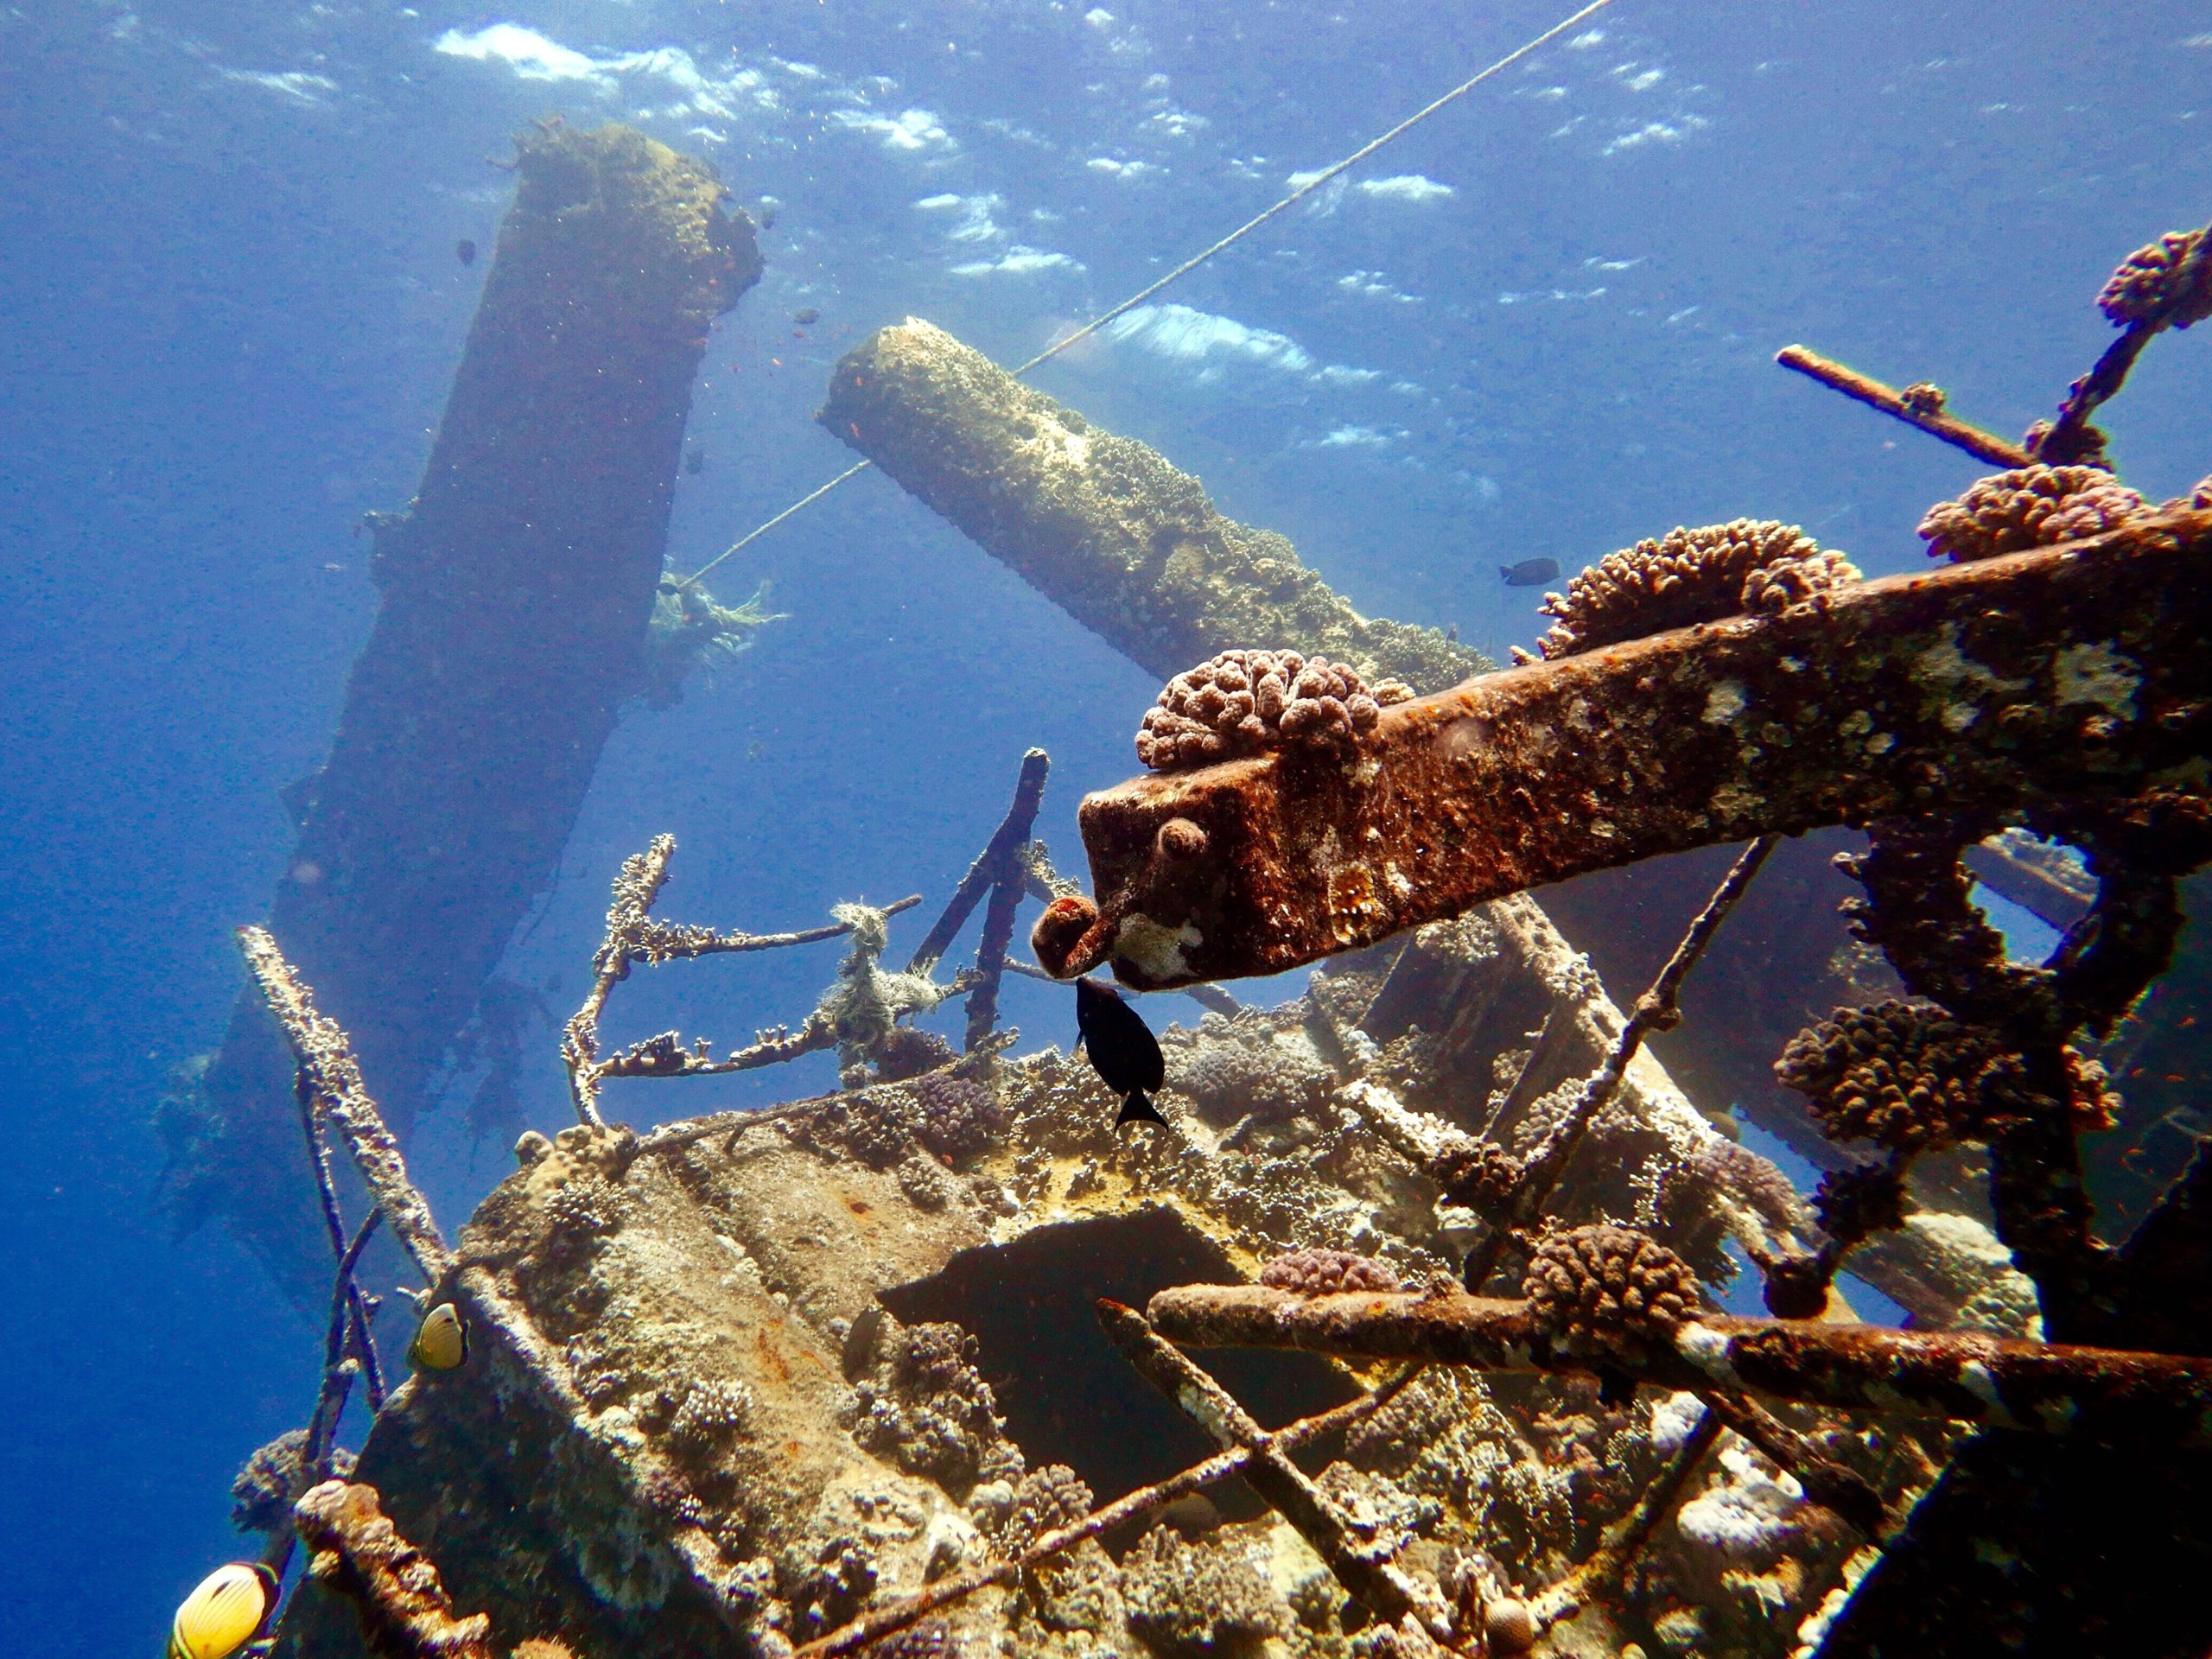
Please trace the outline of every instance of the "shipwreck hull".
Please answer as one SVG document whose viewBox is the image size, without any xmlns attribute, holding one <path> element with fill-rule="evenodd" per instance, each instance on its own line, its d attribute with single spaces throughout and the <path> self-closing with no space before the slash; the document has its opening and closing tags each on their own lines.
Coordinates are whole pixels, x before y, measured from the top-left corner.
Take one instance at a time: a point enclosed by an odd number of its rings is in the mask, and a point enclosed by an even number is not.
<svg viewBox="0 0 2212 1659">
<path fill-rule="evenodd" d="M 1351 664 L 1370 682 L 1392 677 L 1436 694 L 1494 665 L 1442 632 L 1362 615 L 1300 560 L 1287 538 L 1225 518 L 1198 482 L 1147 446 L 1104 430 L 930 323 L 914 320 L 877 332 L 838 364 L 819 422 L 1135 664 L 1165 679 L 1226 648 L 1290 646 Z M 1845 889 L 1827 864 L 1833 840 L 1779 849 L 1738 925 L 1758 935 L 1755 966 L 1690 982 L 1687 1005 L 1694 1014 L 1720 1007 L 1727 1017 L 1698 1022 L 1700 1041 L 1665 1051 L 1695 1078 L 1692 1098 L 1740 1107 L 1806 1154 L 1833 1163 L 1837 1155 L 1771 1074 L 1781 1041 L 1837 1003 L 1861 997 L 1832 963 L 1842 934 L 1834 911 Z M 1687 861 L 1605 871 L 1593 880 L 1558 882 L 1523 912 L 1555 939 L 1548 911 L 1616 991 L 1649 982 L 1695 903 L 1726 861 L 1685 881 Z M 1987 1237 L 1979 1221 L 1955 1218 L 1969 1249 L 1945 1232 L 1881 1243 L 1863 1266 L 1868 1275 L 1920 1318 L 1941 1323 L 1992 1283 L 1993 1268 L 1970 1248 Z M 1492 1058 L 1535 1035 L 1560 993 L 1526 965 L 1527 978 L 1506 1001 L 1527 1024 L 1476 1052 L 1464 1032 L 1491 1024 L 1480 1008 L 1437 1007 L 1427 1016 L 1459 1029 L 1455 1045 L 1474 1072 L 1459 1087 L 1480 1098 Z M 1264 963 L 1224 966 L 1225 973 L 1267 972 Z M 1325 947 L 1341 950 L 1377 937 L 1371 931 Z"/>
</svg>

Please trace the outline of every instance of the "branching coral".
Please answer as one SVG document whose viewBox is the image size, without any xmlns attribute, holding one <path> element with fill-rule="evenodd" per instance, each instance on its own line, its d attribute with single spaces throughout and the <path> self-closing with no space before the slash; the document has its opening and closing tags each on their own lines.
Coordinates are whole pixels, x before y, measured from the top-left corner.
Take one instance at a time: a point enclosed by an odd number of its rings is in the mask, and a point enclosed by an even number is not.
<svg viewBox="0 0 2212 1659">
<path fill-rule="evenodd" d="M 1946 556 L 1955 563 L 1965 563 L 2078 539 L 2120 526 L 2148 509 L 2140 494 L 2116 481 L 2108 471 L 2092 466 L 2048 466 L 2037 464 L 1979 479 L 1961 498 L 1930 506 L 1917 527 L 1931 556 Z"/>
<path fill-rule="evenodd" d="M 754 1421 L 757 1405 L 752 1389 L 743 1383 L 723 1378 L 708 1377 L 690 1382 L 670 1421 L 667 1435 L 680 1459 L 695 1465 L 713 1464 L 731 1441 Z"/>
<path fill-rule="evenodd" d="M 1485 1216 L 1503 1214 L 1522 1183 L 1527 1171 L 1520 1160 L 1496 1142 L 1463 1138 L 1450 1142 L 1426 1167 L 1442 1187 L 1446 1200 Z"/>
<path fill-rule="evenodd" d="M 917 1139 L 947 1161 L 957 1164 L 985 1150 L 1003 1134 L 1006 1121 L 988 1085 L 973 1078 L 936 1071 L 913 1079 L 904 1090 L 917 1108 L 908 1124 Z"/>
<path fill-rule="evenodd" d="M 1397 681 L 1386 681 L 1370 690 L 1355 669 L 1293 651 L 1231 650 L 1172 678 L 1146 716 L 1135 743 L 1141 763 L 1156 770 L 1172 770 L 1292 745 L 1351 745 L 1377 724 L 1381 705 L 1409 699 L 1412 690 Z"/>
<path fill-rule="evenodd" d="M 964 1494 L 973 1486 L 995 1452 L 1004 1461 L 1003 1425 L 996 1414 L 993 1391 L 973 1367 L 974 1342 L 955 1324 L 918 1325 L 902 1332 L 885 1377 L 856 1386 L 855 1435 L 868 1449 L 891 1459 L 909 1473 L 925 1475 L 955 1493 Z"/>
<path fill-rule="evenodd" d="M 1773 614 L 1806 599 L 1855 583 L 1860 574 L 1843 555 L 1822 549 L 1796 527 L 1775 522 L 1738 519 L 1695 529 L 1680 528 L 1611 554 L 1571 580 L 1566 594 L 1548 594 L 1541 610 L 1558 621 L 1540 643 L 1543 658 L 1555 659 L 1626 640 L 1747 612 Z"/>
<path fill-rule="evenodd" d="M 1092 1491 L 1068 1465 L 1055 1463 L 1027 1472 L 1016 1484 L 1002 1524 L 1002 1535 L 1009 1551 L 1018 1552 L 1053 1529 L 1075 1524 L 1091 1510 L 1095 1504 Z"/>
<path fill-rule="evenodd" d="M 777 1588 L 790 1606 L 795 1628 L 807 1633 L 830 1629 L 850 1618 L 874 1592 L 880 1573 L 871 1552 L 856 1539 L 837 1538 L 807 1546 L 794 1545 L 781 1552 L 775 1567 Z"/>
<path fill-rule="evenodd" d="M 961 1649 L 946 1621 L 927 1618 L 862 1649 L 867 1659 L 956 1659 Z"/>
<path fill-rule="evenodd" d="M 1249 1011 L 1239 1019 L 1226 1020 L 1210 1014 L 1199 1033 L 1169 1033 L 1163 1039 L 1170 1087 L 1188 1096 L 1210 1122 L 1224 1126 L 1249 1116 L 1268 1123 L 1323 1108 L 1340 1079 L 1320 1054 L 1308 1033 Z"/>
<path fill-rule="evenodd" d="M 1522 1288 L 1535 1326 L 1555 1339 L 1586 1351 L 1632 1352 L 1644 1342 L 1663 1342 L 1695 1313 L 1700 1301 L 1694 1272 L 1681 1259 L 1639 1232 L 1598 1224 L 1548 1236 L 1535 1248 Z"/>
</svg>

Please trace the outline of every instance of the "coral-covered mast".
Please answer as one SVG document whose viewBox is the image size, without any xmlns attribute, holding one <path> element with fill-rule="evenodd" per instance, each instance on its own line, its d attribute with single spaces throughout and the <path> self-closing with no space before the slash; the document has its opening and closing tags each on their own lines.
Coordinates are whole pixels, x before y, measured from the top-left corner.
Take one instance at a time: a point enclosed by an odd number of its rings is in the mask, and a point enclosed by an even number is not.
<svg viewBox="0 0 2212 1659">
<path fill-rule="evenodd" d="M 354 668 L 328 760 L 288 798 L 301 830 L 272 906 L 269 928 L 348 1029 L 403 1135 L 423 1086 L 472 1014 L 480 989 L 532 899 L 549 884 L 621 701 L 638 691 L 694 376 L 711 325 L 760 276 L 751 225 L 721 210 L 728 193 L 709 168 L 622 126 L 584 133 L 555 121 L 524 135 L 518 152 L 518 188 L 418 493 L 405 512 L 372 519 L 381 612 Z M 247 998 L 204 1083 L 205 1122 L 184 1126 L 176 1157 L 188 1208 L 220 1213 L 281 1279 L 321 1294 L 302 1245 L 316 1236 L 293 1172 L 289 1058 L 257 1001 Z"/>
</svg>

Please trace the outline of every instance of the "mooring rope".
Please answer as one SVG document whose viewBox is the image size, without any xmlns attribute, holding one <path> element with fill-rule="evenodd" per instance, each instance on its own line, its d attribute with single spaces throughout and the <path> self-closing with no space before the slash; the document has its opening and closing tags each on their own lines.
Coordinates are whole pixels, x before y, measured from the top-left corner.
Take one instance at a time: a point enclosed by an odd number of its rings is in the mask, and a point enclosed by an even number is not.
<svg viewBox="0 0 2212 1659">
<path fill-rule="evenodd" d="M 1593 0 L 1443 94 L 1332 165 L 1301 181 L 1282 198 L 1164 275 L 1059 340 L 1010 372 L 1016 377 L 1023 376 L 1132 310 L 1468 93 L 1609 6 L 1614 0 Z M 875 463 L 865 458 L 796 501 L 739 539 L 677 585 L 679 589 L 695 583 L 755 540 Z"/>
</svg>

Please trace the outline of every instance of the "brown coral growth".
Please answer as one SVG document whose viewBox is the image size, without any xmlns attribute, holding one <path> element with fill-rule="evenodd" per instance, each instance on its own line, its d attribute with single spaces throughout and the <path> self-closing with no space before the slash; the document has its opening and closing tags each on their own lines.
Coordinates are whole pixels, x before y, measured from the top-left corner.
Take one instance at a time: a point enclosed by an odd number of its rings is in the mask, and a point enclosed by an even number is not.
<svg viewBox="0 0 2212 1659">
<path fill-rule="evenodd" d="M 2109 472 L 2090 466 L 2045 466 L 2037 464 L 1978 480 L 1961 498 L 1932 505 L 1917 527 L 1930 556 L 1965 563 L 2075 540 L 2120 526 L 2148 508 L 2139 493 L 2117 482 Z"/>
<path fill-rule="evenodd" d="M 1892 999 L 1866 1008 L 1844 1008 L 1791 1039 L 1774 1069 L 1780 1082 L 1804 1095 L 1827 1135 L 1838 1141 L 1866 1141 L 1898 1153 L 1938 1148 L 1980 1135 L 1987 1113 L 1986 1092 L 2007 1059 L 2007 1050 L 1993 1034 L 1962 1024 L 1935 1007 Z"/>
<path fill-rule="evenodd" d="M 1428 1166 L 1428 1173 L 1442 1187 L 1446 1200 L 1487 1217 L 1502 1212 L 1516 1194 L 1527 1172 L 1520 1160 L 1496 1142 L 1460 1140 L 1447 1145 Z"/>
<path fill-rule="evenodd" d="M 1156 770 L 1173 770 L 1295 744 L 1350 745 L 1376 727 L 1382 703 L 1410 699 L 1411 690 L 1392 680 L 1370 690 L 1353 668 L 1293 651 L 1231 650 L 1172 678 L 1146 716 L 1135 741 L 1141 764 Z"/>
<path fill-rule="evenodd" d="M 1716 525 L 1678 529 L 1613 553 L 1571 579 L 1566 594 L 1548 594 L 1540 610 L 1558 621 L 1540 643 L 1543 658 L 1555 659 L 1662 632 L 1749 612 L 1770 615 L 1812 596 L 1857 582 L 1860 573 L 1843 555 L 1821 549 L 1799 528 L 1775 522 L 1738 519 Z"/>
<path fill-rule="evenodd" d="M 2207 249 L 2205 230 L 2169 232 L 2130 255 L 2115 270 L 2098 296 L 2097 305 L 2115 325 L 2185 328 L 2212 315 L 2212 249 Z"/>
<path fill-rule="evenodd" d="M 1643 1341 L 1663 1342 L 1695 1313 L 1700 1303 L 1695 1274 L 1681 1258 L 1643 1234 L 1602 1224 L 1554 1233 L 1538 1244 L 1522 1287 L 1537 1329 L 1570 1346 L 1632 1352 Z"/>
</svg>

